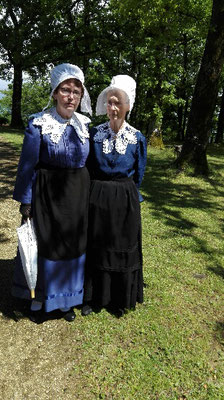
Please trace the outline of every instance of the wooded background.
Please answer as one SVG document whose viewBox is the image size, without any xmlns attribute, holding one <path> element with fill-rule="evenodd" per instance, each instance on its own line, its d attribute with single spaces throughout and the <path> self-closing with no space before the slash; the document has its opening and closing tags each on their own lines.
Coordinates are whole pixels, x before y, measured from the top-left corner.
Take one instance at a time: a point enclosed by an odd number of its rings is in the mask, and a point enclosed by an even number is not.
<svg viewBox="0 0 224 400">
<path fill-rule="evenodd" d="M 154 132 L 162 133 L 164 140 L 183 142 L 183 149 L 176 163 L 177 167 L 181 168 L 183 163 L 193 159 L 196 165 L 195 172 L 204 174 L 208 173 L 206 154 L 208 143 L 212 141 L 219 143 L 223 143 L 224 119 L 224 75 L 223 71 L 224 51 L 224 0 L 104 0 L 31 0 L 27 2 L 20 0 L 0 0 L 0 55 L 2 62 L 0 66 L 0 77 L 4 79 L 13 79 L 13 83 L 0 101 L 0 117 L 8 119 L 12 128 L 23 128 L 30 114 L 40 111 L 47 104 L 49 93 L 49 71 L 53 66 L 63 62 L 70 62 L 77 65 L 83 70 L 86 79 L 85 83 L 90 93 L 94 108 L 98 93 L 110 82 L 112 76 L 116 74 L 129 74 L 137 81 L 136 103 L 132 113 L 130 122 L 144 133 L 149 140 Z M 28 73 L 29 78 L 23 82 L 23 73 Z"/>
</svg>

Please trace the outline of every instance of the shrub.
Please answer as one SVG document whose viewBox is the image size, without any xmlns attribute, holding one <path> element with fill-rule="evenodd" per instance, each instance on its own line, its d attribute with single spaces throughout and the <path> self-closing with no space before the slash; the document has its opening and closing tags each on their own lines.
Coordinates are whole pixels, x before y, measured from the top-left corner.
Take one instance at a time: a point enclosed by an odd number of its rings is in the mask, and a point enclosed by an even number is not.
<svg viewBox="0 0 224 400">
<path fill-rule="evenodd" d="M 0 126 L 7 124 L 8 124 L 9 121 L 8 120 L 6 117 L 0 116 Z"/>
</svg>

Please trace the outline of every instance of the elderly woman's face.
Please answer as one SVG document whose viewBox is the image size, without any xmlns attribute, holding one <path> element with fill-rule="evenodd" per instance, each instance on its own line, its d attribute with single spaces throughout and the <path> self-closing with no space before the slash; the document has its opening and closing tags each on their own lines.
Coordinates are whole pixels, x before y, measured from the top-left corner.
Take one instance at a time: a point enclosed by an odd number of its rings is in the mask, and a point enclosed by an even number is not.
<svg viewBox="0 0 224 400">
<path fill-rule="evenodd" d="M 53 95 L 54 100 L 57 102 L 56 109 L 58 113 L 61 117 L 65 119 L 69 119 L 72 115 L 73 112 L 78 108 L 82 95 L 82 83 L 74 79 L 69 79 L 67 80 L 63 81 L 57 88 Z"/>
<path fill-rule="evenodd" d="M 112 89 L 114 90 L 110 90 L 107 94 L 107 114 L 111 121 L 114 120 L 124 120 L 127 112 L 129 111 L 130 107 L 127 95 L 124 91 L 117 89 Z"/>
</svg>

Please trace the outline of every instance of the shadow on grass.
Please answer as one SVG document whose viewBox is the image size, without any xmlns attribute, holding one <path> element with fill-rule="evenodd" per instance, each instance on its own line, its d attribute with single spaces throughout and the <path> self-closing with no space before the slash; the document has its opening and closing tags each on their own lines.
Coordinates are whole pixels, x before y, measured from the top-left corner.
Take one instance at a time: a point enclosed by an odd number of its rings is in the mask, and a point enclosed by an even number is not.
<svg viewBox="0 0 224 400">
<path fill-rule="evenodd" d="M 171 167 L 172 160 L 171 153 L 167 149 L 155 152 L 154 150 L 149 148 L 149 158 L 142 186 L 144 193 L 144 200 L 150 203 L 150 213 L 154 218 L 163 222 L 169 228 L 163 238 L 167 238 L 171 233 L 194 238 L 198 251 L 214 255 L 214 251 L 209 249 L 207 240 L 194 236 L 193 230 L 199 225 L 196 219 L 194 221 L 194 213 L 198 210 L 206 212 L 206 214 L 211 216 L 217 211 L 223 210 L 223 205 L 213 200 L 216 196 L 220 197 L 224 196 L 224 190 L 223 177 L 221 173 L 224 169 L 224 159 L 222 151 L 215 152 L 213 158 L 209 164 L 212 168 L 214 167 L 215 173 L 208 178 L 196 178 L 192 176 L 192 185 L 188 178 L 187 184 L 183 179 L 183 184 L 180 180 L 175 180 L 176 173 L 175 169 Z M 183 215 L 183 209 L 188 212 Z M 218 234 L 211 231 L 211 235 Z"/>
<path fill-rule="evenodd" d="M 29 305 L 30 305 L 28 301 L 15 298 L 11 295 L 12 280 L 13 278 L 14 259 L 7 259 L 5 260 L 0 260 L 0 277 L 1 275 L 0 284 L 0 311 L 6 319 L 12 319 L 17 322 L 19 320 L 25 318 L 26 314 L 27 314 Z"/>
<path fill-rule="evenodd" d="M 223 316 L 223 320 L 221 323 L 220 321 L 216 323 L 216 329 L 215 327 L 216 335 L 216 340 L 218 340 L 223 347 L 224 345 L 224 318 Z"/>
<path fill-rule="evenodd" d="M 215 267 L 209 267 L 208 270 L 219 276 L 221 276 L 224 280 L 224 268 L 222 266 L 219 266 Z"/>
<path fill-rule="evenodd" d="M 0 200 L 8 198 L 12 198 L 12 195 L 15 182 L 16 175 L 18 164 L 19 154 L 16 148 L 12 145 L 1 141 L 0 144 L 0 173 L 1 183 Z"/>
<path fill-rule="evenodd" d="M 208 209 L 211 205 L 206 195 L 202 189 L 193 187 L 189 185 L 178 182 L 176 183 L 172 182 L 174 171 L 171 170 L 170 165 L 170 160 L 164 159 L 156 159 L 155 155 L 150 155 L 149 160 L 149 165 L 146 171 L 142 187 L 145 192 L 144 199 L 150 203 L 151 207 L 151 213 L 156 217 L 162 219 L 165 224 L 179 229 L 190 230 L 196 226 L 190 219 L 183 219 L 181 212 L 181 208 L 202 209 Z M 170 172 L 171 178 L 168 177 Z"/>
</svg>

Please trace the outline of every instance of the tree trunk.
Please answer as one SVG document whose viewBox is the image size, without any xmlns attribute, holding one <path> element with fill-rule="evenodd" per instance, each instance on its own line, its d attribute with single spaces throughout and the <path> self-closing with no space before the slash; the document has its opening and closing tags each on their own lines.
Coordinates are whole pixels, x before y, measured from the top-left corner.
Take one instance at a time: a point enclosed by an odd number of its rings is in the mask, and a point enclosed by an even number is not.
<svg viewBox="0 0 224 400">
<path fill-rule="evenodd" d="M 176 140 L 183 142 L 184 142 L 185 136 L 186 125 L 188 109 L 188 99 L 186 98 L 184 107 L 183 105 L 181 105 L 179 106 L 177 111 L 178 125 L 178 132 L 176 138 Z M 182 98 L 184 98 L 183 96 Z"/>
<path fill-rule="evenodd" d="M 11 124 L 9 125 L 13 128 L 24 128 L 24 125 L 22 120 L 21 111 L 21 107 L 22 87 L 22 67 L 19 65 L 14 65 L 14 72 L 13 87 L 12 108 Z"/>
<path fill-rule="evenodd" d="M 221 143 L 223 142 L 224 124 L 224 88 L 223 90 L 220 109 L 218 120 L 217 132 L 215 138 L 215 143 Z"/>
<path fill-rule="evenodd" d="M 184 110 L 183 122 L 182 131 L 182 135 L 184 141 L 186 126 L 187 122 L 188 110 L 189 101 L 187 97 L 186 100 Z"/>
<path fill-rule="evenodd" d="M 178 132 L 177 137 L 176 139 L 180 141 L 184 141 L 185 135 L 186 122 L 188 107 L 188 98 L 186 92 L 187 71 L 188 63 L 188 43 L 186 34 L 184 34 L 183 37 L 183 46 L 184 50 L 183 55 L 183 75 L 181 81 L 178 96 L 184 100 L 185 100 L 185 106 L 181 105 L 179 105 L 177 113 L 178 119 Z"/>
<path fill-rule="evenodd" d="M 90 43 L 90 38 L 89 34 L 90 30 L 90 23 L 91 9 L 91 5 L 89 1 L 90 0 L 86 0 L 83 2 L 84 6 L 84 13 L 83 20 L 85 28 L 83 33 L 84 35 L 84 44 L 83 57 L 82 68 L 84 75 L 85 75 L 89 65 Z"/>
<path fill-rule="evenodd" d="M 182 141 L 184 140 L 183 123 L 183 105 L 179 105 L 178 110 L 177 108 L 178 125 L 178 132 L 176 138 L 177 141 Z"/>
<path fill-rule="evenodd" d="M 175 163 L 178 168 L 182 168 L 185 162 L 195 161 L 195 174 L 208 175 L 208 165 L 206 155 L 207 146 L 212 123 L 212 119 L 216 103 L 218 91 L 218 84 L 224 60 L 224 0 L 213 0 L 213 7 L 211 20 L 204 53 L 196 83 L 190 112 L 187 129 L 186 136 L 181 153 Z"/>
</svg>

